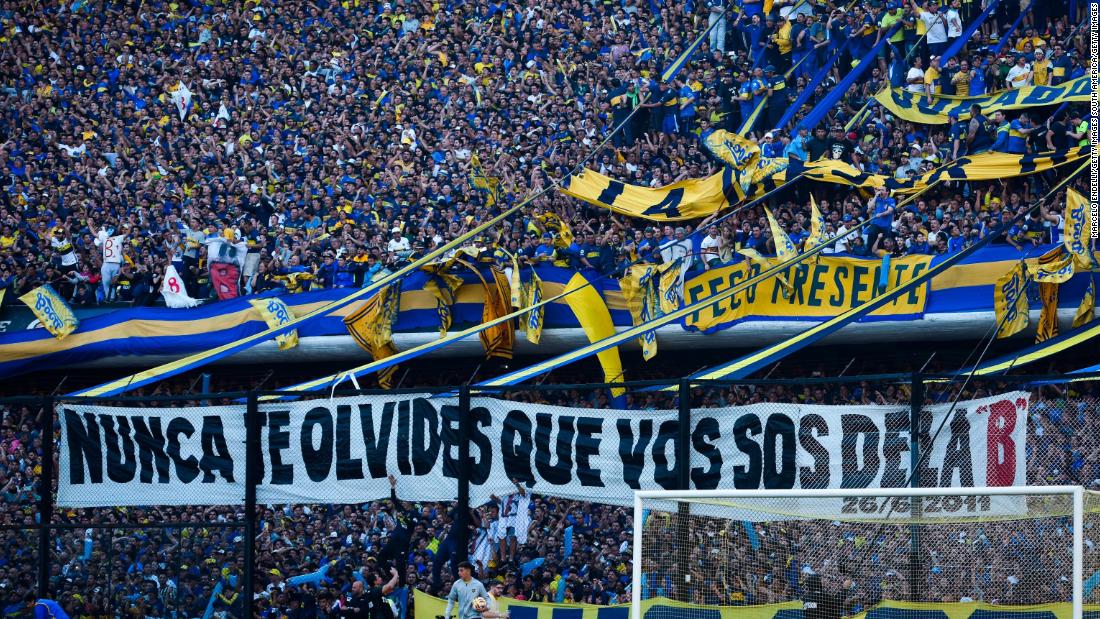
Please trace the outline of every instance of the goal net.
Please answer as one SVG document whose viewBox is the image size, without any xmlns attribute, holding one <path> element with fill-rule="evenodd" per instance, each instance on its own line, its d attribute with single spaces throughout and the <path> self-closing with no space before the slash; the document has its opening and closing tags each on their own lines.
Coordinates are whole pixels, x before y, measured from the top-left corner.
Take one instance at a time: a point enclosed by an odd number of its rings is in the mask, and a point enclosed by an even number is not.
<svg viewBox="0 0 1100 619">
<path fill-rule="evenodd" d="M 968 604 L 978 607 L 1056 605 L 1058 619 L 1080 618 L 1088 575 L 1100 569 L 1095 557 L 1085 558 L 1083 552 L 1092 548 L 1092 520 L 1085 514 L 1100 506 L 1100 500 L 1076 486 L 997 488 L 703 491 L 637 492 L 635 497 L 632 596 L 632 619 L 719 619 L 715 606 L 780 605 L 770 609 L 752 609 L 764 617 L 798 617 L 822 619 L 856 615 L 877 608 L 936 609 Z"/>
</svg>

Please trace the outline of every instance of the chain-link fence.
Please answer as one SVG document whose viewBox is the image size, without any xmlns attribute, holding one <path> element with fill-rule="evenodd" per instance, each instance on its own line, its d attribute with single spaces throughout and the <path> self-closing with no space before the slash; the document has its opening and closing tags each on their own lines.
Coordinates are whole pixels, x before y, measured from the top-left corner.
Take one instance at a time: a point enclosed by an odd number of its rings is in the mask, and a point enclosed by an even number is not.
<svg viewBox="0 0 1100 619">
<path fill-rule="evenodd" d="M 632 494 L 636 488 L 805 488 L 1077 484 L 1100 489 L 1100 444 L 1089 430 L 1100 415 L 1100 380 L 1065 382 L 1059 377 L 889 376 L 594 385 L 533 385 L 478 391 L 462 388 L 293 394 L 265 392 L 87 400 L 27 398 L 0 401 L 3 418 L 0 526 L 0 601 L 17 600 L 28 590 L 58 600 L 77 615 L 192 617 L 212 612 L 243 617 L 284 609 L 332 608 L 356 581 L 388 580 L 393 566 L 399 590 L 445 594 L 461 560 L 471 559 L 482 578 L 504 580 L 507 593 L 533 601 L 624 602 L 631 596 Z M 790 569 L 791 548 L 813 548 L 814 536 L 795 526 L 780 535 L 774 526 L 694 527 L 672 513 L 652 583 L 667 582 L 666 596 L 685 602 L 752 604 L 797 594 L 804 572 Z M 951 539 L 905 528 L 904 548 L 888 560 L 899 580 L 881 579 L 883 590 L 864 599 L 911 599 L 917 580 L 922 592 L 944 597 L 1005 600 L 999 571 L 966 566 L 1030 548 L 1059 533 L 1058 528 L 1018 531 L 989 523 L 954 532 Z M 714 550 L 741 554 L 756 568 L 715 581 Z M 1099 569 L 1089 516 L 1085 573 Z M 837 537 L 853 553 L 863 553 L 867 535 Z M 409 610 L 412 594 L 400 593 L 398 612 Z M 694 574 L 693 585 L 675 582 L 674 573 Z M 967 512 L 967 502 L 941 506 Z"/>
</svg>

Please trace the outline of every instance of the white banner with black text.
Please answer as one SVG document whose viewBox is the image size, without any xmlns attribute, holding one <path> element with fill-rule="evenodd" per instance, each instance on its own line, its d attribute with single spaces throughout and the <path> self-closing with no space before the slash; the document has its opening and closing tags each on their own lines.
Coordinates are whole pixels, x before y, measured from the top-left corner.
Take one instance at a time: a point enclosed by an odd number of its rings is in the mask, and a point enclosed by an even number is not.
<svg viewBox="0 0 1100 619">
<path fill-rule="evenodd" d="M 260 503 L 357 503 L 389 497 L 389 474 L 397 476 L 399 497 L 413 501 L 455 501 L 459 474 L 460 410 L 456 399 L 403 395 L 354 397 L 259 405 L 261 466 L 257 496 Z M 565 498 L 628 505 L 635 489 L 674 489 L 679 478 L 676 446 L 680 423 L 677 412 L 579 409 L 476 397 L 471 399 L 468 471 L 473 505 L 514 490 L 513 479 L 537 493 Z M 245 406 L 154 409 L 63 404 L 57 408 L 60 421 L 58 506 L 72 507 L 131 505 L 203 505 L 240 504 L 245 496 Z M 836 406 L 765 403 L 692 411 L 688 440 L 692 488 L 868 488 L 908 486 L 911 441 L 908 406 Z M 925 407 L 917 437 L 922 459 L 918 472 L 922 487 L 1012 486 L 1025 484 L 1025 445 L 1028 393 L 1014 392 L 981 399 Z"/>
</svg>

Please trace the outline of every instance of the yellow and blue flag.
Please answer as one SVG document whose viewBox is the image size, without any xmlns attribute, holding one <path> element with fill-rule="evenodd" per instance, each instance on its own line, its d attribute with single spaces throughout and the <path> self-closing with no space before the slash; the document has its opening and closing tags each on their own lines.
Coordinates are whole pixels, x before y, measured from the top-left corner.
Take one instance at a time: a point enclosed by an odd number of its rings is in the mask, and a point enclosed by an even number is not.
<svg viewBox="0 0 1100 619">
<path fill-rule="evenodd" d="M 523 293 L 524 307 L 534 307 L 520 320 L 528 342 L 536 345 L 539 343 L 544 322 L 545 307 L 541 305 L 543 299 L 542 282 L 536 271 L 532 268 L 530 280 L 522 285 Z"/>
<path fill-rule="evenodd" d="M 780 225 L 769 208 L 764 207 L 765 212 L 768 220 L 777 256 L 780 261 L 786 261 L 795 258 L 798 254 L 797 248 Z"/>
<path fill-rule="evenodd" d="M 71 309 L 49 284 L 45 284 L 20 297 L 21 301 L 28 306 L 40 322 L 43 327 L 59 340 L 64 338 L 78 328 L 79 322 L 73 313 Z"/>
<path fill-rule="evenodd" d="M 278 328 L 294 320 L 295 316 L 286 303 L 276 297 L 261 299 L 252 299 L 248 302 L 254 307 L 269 328 Z M 296 329 L 275 337 L 279 350 L 285 350 L 293 348 L 298 345 L 298 332 Z"/>
<path fill-rule="evenodd" d="M 630 266 L 620 280 L 620 287 L 630 312 L 634 325 L 641 325 L 655 318 L 659 309 L 657 277 L 659 272 L 655 265 L 644 264 Z M 655 331 L 648 331 L 639 338 L 643 353 L 643 359 L 648 361 L 657 355 L 657 340 Z"/>
<path fill-rule="evenodd" d="M 994 309 L 998 328 L 996 337 L 1000 339 L 1012 336 L 1026 328 L 1029 322 L 1029 305 L 1026 292 L 1029 280 L 1026 264 L 1022 261 L 1004 275 L 996 282 L 994 290 Z"/>
<path fill-rule="evenodd" d="M 1072 189 L 1067 189 L 1064 222 L 1063 244 L 1073 259 L 1073 264 L 1077 269 L 1086 270 L 1094 267 L 1095 259 L 1090 250 L 1091 244 L 1091 230 L 1095 222 L 1091 222 L 1092 215 L 1088 199 L 1078 192 Z"/>
</svg>

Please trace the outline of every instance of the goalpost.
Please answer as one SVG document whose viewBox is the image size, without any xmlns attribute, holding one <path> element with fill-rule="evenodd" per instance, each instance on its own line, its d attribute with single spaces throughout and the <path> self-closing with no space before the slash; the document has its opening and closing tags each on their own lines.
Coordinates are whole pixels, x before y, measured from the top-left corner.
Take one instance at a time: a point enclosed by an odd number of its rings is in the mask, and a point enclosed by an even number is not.
<svg viewBox="0 0 1100 619">
<path fill-rule="evenodd" d="M 1000 607 L 1063 603 L 1074 619 L 1083 619 L 1086 493 L 1092 510 L 1096 496 L 1077 486 L 1024 486 L 1020 487 L 758 490 L 635 491 L 630 619 L 718 619 L 713 606 L 785 604 L 780 610 L 802 610 L 805 619 L 828 619 L 855 614 L 889 602 L 918 603 L 927 610 L 940 605 L 982 602 Z M 1090 571 L 1096 570 L 1095 557 L 1090 553 Z M 669 602 L 646 602 L 665 597 Z"/>
</svg>

